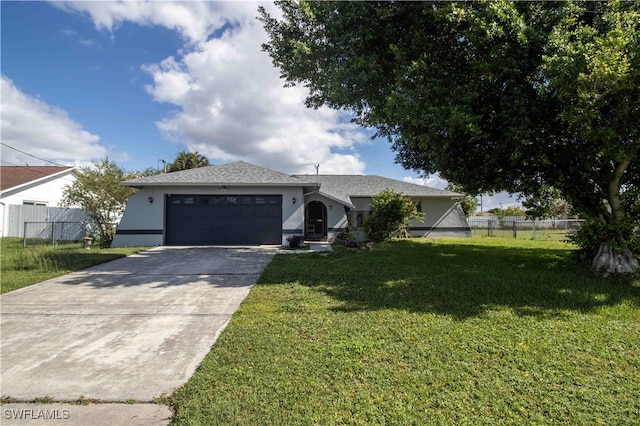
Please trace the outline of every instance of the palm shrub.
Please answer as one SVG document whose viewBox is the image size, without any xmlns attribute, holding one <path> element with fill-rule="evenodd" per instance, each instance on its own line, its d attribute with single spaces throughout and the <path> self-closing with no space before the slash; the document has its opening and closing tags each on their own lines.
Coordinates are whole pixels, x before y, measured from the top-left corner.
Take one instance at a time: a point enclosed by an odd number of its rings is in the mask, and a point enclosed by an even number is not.
<svg viewBox="0 0 640 426">
<path fill-rule="evenodd" d="M 423 220 L 422 215 L 418 212 L 415 204 L 409 197 L 396 192 L 391 189 L 386 189 L 372 197 L 371 212 L 364 224 L 365 230 L 369 239 L 375 242 L 384 241 L 394 237 L 404 237 L 409 235 L 407 229 L 411 220 Z"/>
</svg>

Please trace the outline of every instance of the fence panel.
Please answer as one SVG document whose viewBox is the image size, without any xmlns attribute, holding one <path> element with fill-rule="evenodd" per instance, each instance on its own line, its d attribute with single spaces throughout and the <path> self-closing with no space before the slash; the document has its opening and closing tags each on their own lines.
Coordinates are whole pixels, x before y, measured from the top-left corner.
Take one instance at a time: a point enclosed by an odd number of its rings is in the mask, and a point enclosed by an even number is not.
<svg viewBox="0 0 640 426">
<path fill-rule="evenodd" d="M 76 242 L 81 240 L 85 234 L 88 226 L 86 222 L 25 222 L 23 234 L 24 246 L 33 245 L 51 244 L 54 245 L 67 242 Z"/>
<path fill-rule="evenodd" d="M 521 238 L 537 240 L 548 240 L 561 241 L 566 239 L 568 235 L 577 231 L 581 226 L 584 221 L 576 219 L 554 219 L 533 220 L 518 216 L 510 216 L 500 219 L 496 216 L 470 216 L 468 220 L 473 236 L 493 236 L 500 237 Z"/>
<path fill-rule="evenodd" d="M 23 205 L 5 205 L 4 218 L 2 225 L 2 237 L 24 237 L 24 222 L 43 222 L 48 223 L 75 222 L 79 223 L 89 221 L 90 219 L 88 211 L 82 209 Z"/>
</svg>

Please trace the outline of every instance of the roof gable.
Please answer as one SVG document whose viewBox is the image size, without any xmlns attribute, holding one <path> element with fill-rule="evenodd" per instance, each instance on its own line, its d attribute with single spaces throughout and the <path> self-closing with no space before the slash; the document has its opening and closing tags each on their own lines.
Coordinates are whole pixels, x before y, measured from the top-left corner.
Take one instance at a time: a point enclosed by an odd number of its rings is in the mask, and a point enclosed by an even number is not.
<svg viewBox="0 0 640 426">
<path fill-rule="evenodd" d="M 72 171 L 75 167 L 41 166 L 2 166 L 0 169 L 0 190 L 4 191 L 27 184 L 39 181 L 49 180 L 57 175 L 65 174 L 64 172 Z"/>
</svg>

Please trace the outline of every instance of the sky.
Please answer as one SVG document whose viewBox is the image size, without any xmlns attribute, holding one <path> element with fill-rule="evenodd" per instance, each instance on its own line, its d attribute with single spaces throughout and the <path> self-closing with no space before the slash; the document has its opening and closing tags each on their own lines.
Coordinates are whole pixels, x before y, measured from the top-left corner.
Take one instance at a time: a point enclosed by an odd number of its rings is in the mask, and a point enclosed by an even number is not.
<svg viewBox="0 0 640 426">
<path fill-rule="evenodd" d="M 206 156 L 212 164 L 243 161 L 287 173 L 315 173 L 317 163 L 321 174 L 373 174 L 442 189 L 448 184 L 437 175 L 422 176 L 395 163 L 395 155 L 386 139 L 371 139 L 373 131 L 352 124 L 350 113 L 327 108 L 309 109 L 303 105 L 307 92 L 303 87 L 285 87 L 269 57 L 260 47 L 268 38 L 257 17 L 259 4 L 276 16 L 279 10 L 271 3 L 202 1 L 154 2 L 59 1 L 49 2 L 23 2 L 1 1 L 1 165 L 83 165 L 107 157 L 129 171 L 163 167 L 162 161 L 172 162 L 179 151 L 198 152 Z M 483 197 L 483 209 L 517 204 L 517 200 L 505 194 Z"/>
</svg>

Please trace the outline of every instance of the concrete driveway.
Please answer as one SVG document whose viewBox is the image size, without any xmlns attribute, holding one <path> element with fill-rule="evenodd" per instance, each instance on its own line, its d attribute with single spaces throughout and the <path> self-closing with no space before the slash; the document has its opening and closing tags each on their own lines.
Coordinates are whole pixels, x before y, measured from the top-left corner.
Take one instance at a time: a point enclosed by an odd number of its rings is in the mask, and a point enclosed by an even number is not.
<svg viewBox="0 0 640 426">
<path fill-rule="evenodd" d="M 160 247 L 21 289 L 1 296 L 1 394 L 24 401 L 47 396 L 56 401 L 71 401 L 83 398 L 104 401 L 150 401 L 163 394 L 170 394 L 192 375 L 277 249 L 273 247 L 246 248 L 186 247 Z"/>
</svg>

